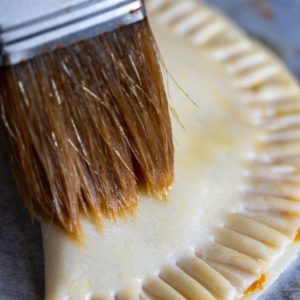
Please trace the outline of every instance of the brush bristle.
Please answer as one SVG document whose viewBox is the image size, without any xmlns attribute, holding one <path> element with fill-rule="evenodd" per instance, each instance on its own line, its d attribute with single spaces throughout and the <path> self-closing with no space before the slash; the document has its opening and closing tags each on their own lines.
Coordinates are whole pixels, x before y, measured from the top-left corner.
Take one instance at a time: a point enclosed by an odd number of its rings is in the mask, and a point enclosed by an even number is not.
<svg viewBox="0 0 300 300">
<path fill-rule="evenodd" d="M 133 212 L 137 204 L 138 190 L 142 188 L 157 198 L 164 198 L 173 179 L 173 146 L 169 110 L 155 44 L 147 20 L 139 22 L 53 52 L 41 55 L 30 60 L 11 67 L 1 68 L 0 73 L 1 112 L 11 146 L 13 171 L 20 191 L 27 207 L 34 216 L 57 224 L 71 236 L 77 238 L 80 234 L 80 215 L 84 214 L 90 217 L 99 225 L 103 216 L 113 219 Z"/>
</svg>

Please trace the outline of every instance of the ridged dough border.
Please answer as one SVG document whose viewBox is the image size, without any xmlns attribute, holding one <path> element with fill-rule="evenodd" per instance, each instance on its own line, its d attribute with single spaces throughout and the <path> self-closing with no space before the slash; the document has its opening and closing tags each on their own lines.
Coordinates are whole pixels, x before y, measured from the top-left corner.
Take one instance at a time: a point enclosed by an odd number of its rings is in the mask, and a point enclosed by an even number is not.
<svg viewBox="0 0 300 300">
<path fill-rule="evenodd" d="M 259 128 L 261 133 L 258 137 L 255 150 L 245 163 L 244 185 L 241 190 L 241 207 L 229 215 L 222 228 L 218 230 L 212 243 L 203 249 L 198 249 L 173 265 L 162 268 L 158 276 L 150 277 L 144 280 L 141 291 L 124 291 L 116 295 L 117 300 L 137 299 L 148 300 L 157 299 L 164 300 L 203 299 L 207 300 L 240 298 L 246 295 L 248 287 L 263 277 L 274 262 L 293 242 L 300 224 L 300 137 L 300 93 L 297 84 L 275 57 L 261 46 L 247 37 L 226 19 L 213 9 L 198 1 L 188 0 L 147 0 L 147 5 L 149 14 L 169 30 L 199 48 L 208 48 L 213 60 L 222 66 L 226 75 L 232 78 L 233 88 L 240 89 L 241 101 L 248 109 L 250 122 Z"/>
</svg>

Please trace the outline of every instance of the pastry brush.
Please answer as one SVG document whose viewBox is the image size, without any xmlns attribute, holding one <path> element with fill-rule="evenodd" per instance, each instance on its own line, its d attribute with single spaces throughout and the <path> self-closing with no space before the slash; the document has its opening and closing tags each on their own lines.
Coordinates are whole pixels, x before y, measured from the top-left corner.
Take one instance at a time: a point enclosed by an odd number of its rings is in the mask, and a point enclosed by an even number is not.
<svg viewBox="0 0 300 300">
<path fill-rule="evenodd" d="M 139 192 L 146 192 L 157 198 L 164 199 L 173 178 L 173 146 L 168 105 L 156 47 L 146 16 L 143 2 L 139 0 L 42 0 L 1 0 L 0 5 L 0 95 L 1 115 L 6 130 L 11 152 L 11 165 L 19 189 L 26 206 L 34 217 L 59 225 L 71 238 L 78 239 L 81 231 L 80 216 L 85 215 L 99 227 L 104 216 L 113 220 L 133 213 L 136 206 Z"/>
</svg>

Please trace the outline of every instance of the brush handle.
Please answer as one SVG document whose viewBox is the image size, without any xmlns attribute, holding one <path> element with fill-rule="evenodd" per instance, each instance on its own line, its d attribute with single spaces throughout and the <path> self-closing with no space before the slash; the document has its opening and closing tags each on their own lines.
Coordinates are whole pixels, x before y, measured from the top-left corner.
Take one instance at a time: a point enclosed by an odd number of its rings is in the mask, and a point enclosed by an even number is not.
<svg viewBox="0 0 300 300">
<path fill-rule="evenodd" d="M 0 11 L 6 13 L 1 13 L 0 18 L 0 65 L 12 65 L 31 58 L 42 53 L 51 51 L 58 47 L 67 46 L 73 43 L 90 38 L 115 29 L 115 28 L 131 24 L 143 19 L 145 15 L 143 0 L 44 0 L 0 0 Z"/>
</svg>

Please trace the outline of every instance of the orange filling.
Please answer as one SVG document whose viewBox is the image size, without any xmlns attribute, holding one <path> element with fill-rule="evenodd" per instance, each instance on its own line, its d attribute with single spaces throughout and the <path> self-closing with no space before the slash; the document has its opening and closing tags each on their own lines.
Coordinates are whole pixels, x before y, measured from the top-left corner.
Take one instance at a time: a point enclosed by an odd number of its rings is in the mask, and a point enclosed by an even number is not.
<svg viewBox="0 0 300 300">
<path fill-rule="evenodd" d="M 261 276 L 248 287 L 244 292 L 244 296 L 246 296 L 258 290 L 262 290 L 265 282 L 266 280 L 266 276 L 265 274 L 261 274 Z"/>
<path fill-rule="evenodd" d="M 300 228 L 299 228 L 296 233 L 295 237 L 294 238 L 294 242 L 300 242 Z"/>
</svg>

